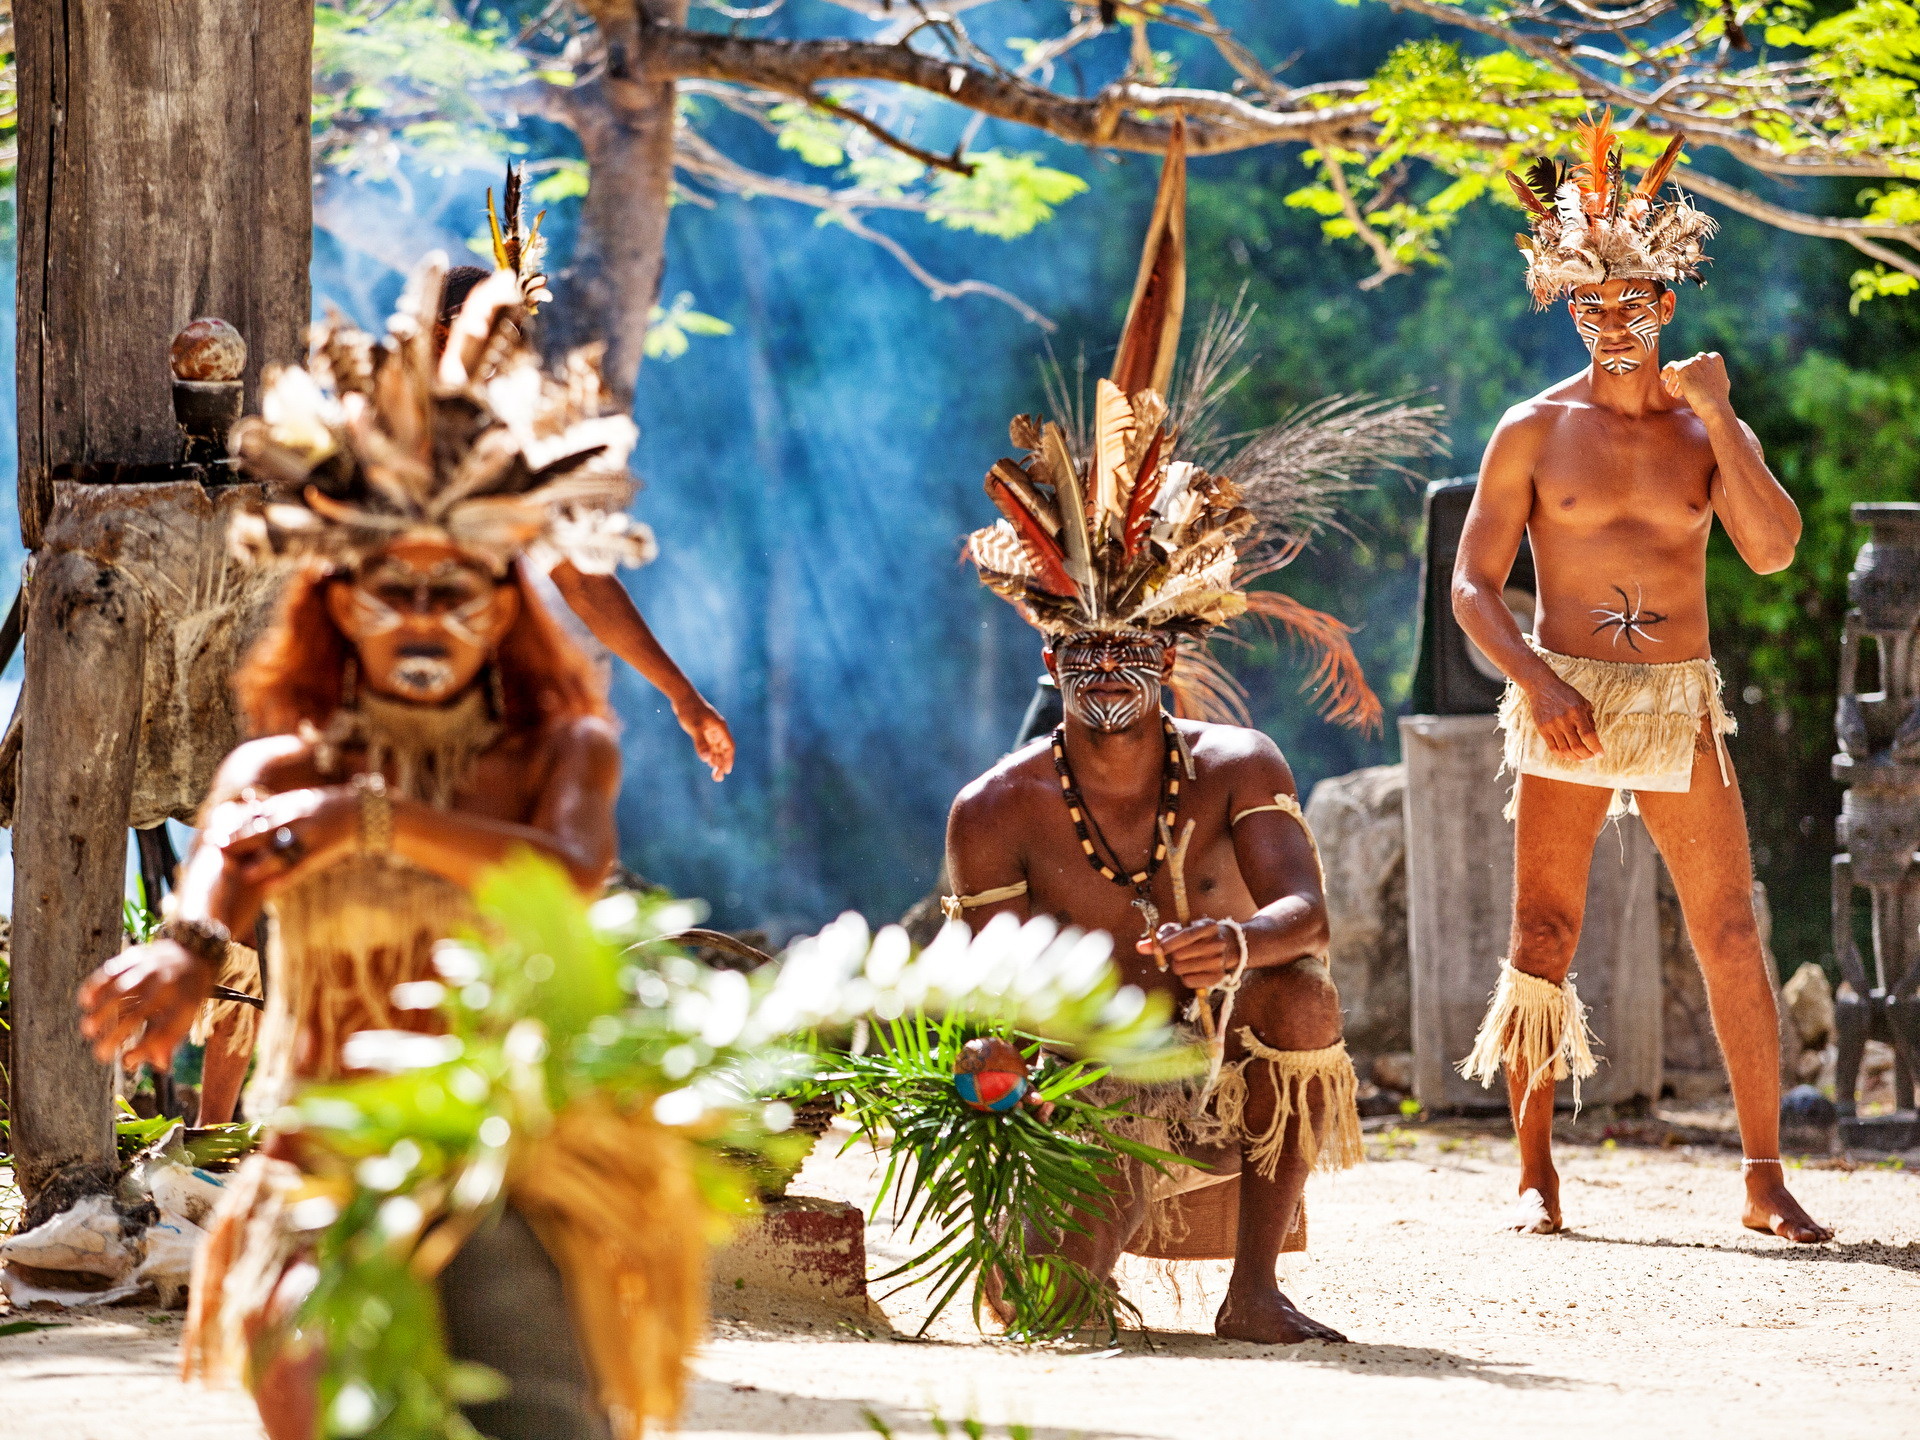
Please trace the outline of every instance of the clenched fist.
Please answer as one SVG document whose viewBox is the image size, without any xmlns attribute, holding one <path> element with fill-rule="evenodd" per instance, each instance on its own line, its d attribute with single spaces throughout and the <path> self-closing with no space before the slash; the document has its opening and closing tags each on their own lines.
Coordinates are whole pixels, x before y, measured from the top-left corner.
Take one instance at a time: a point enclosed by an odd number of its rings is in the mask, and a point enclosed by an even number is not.
<svg viewBox="0 0 1920 1440">
<path fill-rule="evenodd" d="M 1696 411 L 1704 411 L 1730 404 L 1730 379 L 1722 356 L 1717 352 L 1702 352 L 1684 360 L 1672 362 L 1663 367 L 1661 377 L 1663 386 L 1670 395 L 1685 402 Z"/>
</svg>

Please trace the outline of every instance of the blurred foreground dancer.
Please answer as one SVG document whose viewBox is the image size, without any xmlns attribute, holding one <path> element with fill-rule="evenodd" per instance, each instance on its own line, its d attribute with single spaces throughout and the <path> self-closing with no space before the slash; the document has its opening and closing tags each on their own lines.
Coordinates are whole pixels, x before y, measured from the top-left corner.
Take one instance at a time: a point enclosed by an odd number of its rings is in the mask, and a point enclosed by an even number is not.
<svg viewBox="0 0 1920 1440">
<path fill-rule="evenodd" d="M 1728 1068 L 1745 1154 L 1744 1225 L 1807 1244 L 1832 1238 L 1787 1192 L 1778 1149 L 1778 1018 L 1752 907 L 1752 877 L 1743 807 L 1724 737 L 1734 731 L 1710 650 L 1705 586 L 1707 541 L 1717 515 L 1742 559 L 1760 574 L 1789 565 L 1802 530 L 1795 505 L 1769 470 L 1756 437 L 1731 407 L 1725 363 L 1713 352 L 1661 366 L 1660 335 L 1676 309 L 1675 284 L 1694 279 L 1714 223 L 1678 196 L 1662 202 L 1659 187 L 1680 154 L 1681 136 L 1629 191 L 1608 115 L 1580 128 L 1585 161 L 1570 168 L 1542 159 L 1510 183 L 1531 214 L 1532 238 L 1521 237 L 1533 299 L 1543 307 L 1562 297 L 1592 359 L 1588 368 L 1507 412 L 1490 442 L 1457 557 L 1452 606 L 1461 626 L 1510 679 L 1501 708 L 1506 768 L 1516 773 L 1515 904 L 1510 951 L 1465 1074 L 1488 1085 L 1504 1070 L 1522 1161 L 1514 1229 L 1546 1234 L 1562 1229 L 1561 1191 L 1550 1154 L 1555 1082 L 1594 1073 L 1585 1015 L 1569 970 L 1581 930 L 1591 852 L 1605 817 L 1622 812 L 1629 791 L 1674 878 Z M 1501 595 L 1523 535 L 1530 536 L 1539 588 L 1533 635 L 1522 635 Z"/>
<path fill-rule="evenodd" d="M 277 498 L 235 528 L 236 548 L 294 567 L 276 621 L 249 657 L 236 687 L 255 738 L 232 753 L 216 778 L 171 916 L 155 940 L 111 960 L 82 988 L 83 1026 L 103 1060 L 166 1065 L 224 960 L 230 934 L 248 933 L 263 906 L 275 917 L 270 990 L 250 1108 L 270 1118 L 300 1085 L 345 1075 L 342 1045 L 354 1032 L 431 1026 L 435 1012 L 397 1008 L 394 986 L 434 979 L 433 946 L 471 919 L 470 887 L 479 876 L 522 850 L 556 861 L 585 895 L 597 893 L 614 859 L 619 752 L 595 670 L 529 592 L 524 555 L 537 542 L 596 565 L 647 558 L 652 540 L 626 517 L 631 421 L 599 414 L 598 371 L 578 356 L 563 381 L 543 378 L 517 327 L 523 297 L 512 273 L 496 273 L 468 296 L 437 359 L 432 332 L 444 275 L 437 258 L 416 271 L 385 344 L 339 323 L 321 328 L 309 368 L 283 370 L 235 441 L 240 458 Z M 553 1255 L 586 1254 L 576 1236 L 609 1208 L 607 1194 L 533 1206 L 516 1189 L 504 1220 L 472 1238 L 440 1277 L 451 1349 L 506 1373 L 508 1398 L 474 1409 L 475 1424 L 496 1438 L 608 1436 L 607 1418 L 563 1298 Z M 247 1375 L 272 1440 L 313 1435 L 322 1336 L 289 1336 L 287 1325 L 317 1275 L 288 1210 L 309 1183 L 293 1138 L 272 1133 L 229 1185 L 195 1275 L 186 1343 L 188 1372 Z M 579 1312 L 617 1313 L 617 1287 L 641 1282 L 612 1264 L 566 1275 Z"/>
<path fill-rule="evenodd" d="M 1255 513 L 1243 503 L 1269 477 L 1244 452 L 1213 475 L 1183 456 L 1209 453 L 1192 386 L 1170 411 L 1167 396 L 1184 298 L 1184 162 L 1177 129 L 1113 376 L 1097 384 L 1089 453 L 1076 454 L 1073 428 L 1016 417 L 1011 432 L 1028 461 L 1000 460 L 986 486 L 1006 518 L 967 542 L 982 579 L 1046 635 L 1045 662 L 1063 694 L 1065 721 L 1051 736 L 1018 750 L 960 792 L 948 823 L 949 913 L 978 930 L 997 914 L 1040 915 L 1113 935 L 1124 980 L 1175 996 L 1213 1052 L 1209 1074 L 1192 1082 L 1124 1086 L 1107 1082 L 1085 1096 L 1143 1117 L 1125 1134 L 1201 1162 L 1166 1176 L 1130 1160 L 1113 1172 L 1111 1204 L 1059 1241 L 1065 1256 L 1105 1280 L 1123 1251 L 1175 1258 L 1234 1258 L 1233 1280 L 1214 1324 L 1219 1336 L 1274 1344 L 1345 1338 L 1297 1309 L 1276 1286 L 1277 1255 L 1304 1246 L 1303 1188 L 1310 1169 L 1348 1167 L 1362 1158 L 1353 1069 L 1343 1043 L 1340 1005 L 1324 959 L 1328 932 L 1317 856 L 1286 761 L 1265 734 L 1238 726 L 1175 720 L 1161 708 L 1162 689 L 1204 658 L 1196 638 L 1246 613 L 1251 602 L 1337 644 L 1350 717 L 1377 720 L 1377 703 L 1356 678 L 1340 625 L 1273 594 L 1248 596 L 1245 572 L 1260 565 Z"/>
<path fill-rule="evenodd" d="M 543 572 L 598 640 L 630 664 L 668 698 L 676 718 L 717 782 L 731 772 L 736 752 L 729 726 L 660 644 L 612 568 L 615 558 L 594 548 L 570 554 L 538 539 L 529 546 L 524 560 Z M 490 275 L 507 272 L 515 276 L 526 313 L 551 298 L 538 267 L 543 245 L 538 233 L 538 218 L 524 231 L 520 222 L 520 176 L 510 168 L 505 185 L 503 218 L 496 218 L 489 190 L 488 212 L 498 270 L 461 265 L 446 272 L 432 333 L 434 359 L 442 354 L 463 303 Z M 204 1007 L 189 1036 L 193 1042 L 206 1046 L 198 1111 L 199 1125 L 223 1124 L 234 1118 L 255 1038 L 256 1010 L 240 1002 L 216 1000 Z M 250 995 L 262 994 L 262 980 L 254 951 L 236 943 L 217 980 L 222 986 Z"/>
</svg>

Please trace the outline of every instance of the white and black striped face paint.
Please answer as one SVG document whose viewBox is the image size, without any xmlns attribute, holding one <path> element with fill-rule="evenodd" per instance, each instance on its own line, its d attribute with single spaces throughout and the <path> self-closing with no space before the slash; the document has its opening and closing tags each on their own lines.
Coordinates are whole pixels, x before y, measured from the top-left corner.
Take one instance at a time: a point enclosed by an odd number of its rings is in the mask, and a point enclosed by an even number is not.
<svg viewBox="0 0 1920 1440">
<path fill-rule="evenodd" d="M 1066 712 L 1096 732 L 1116 733 L 1129 729 L 1144 717 L 1158 714 L 1169 638 L 1152 631 L 1128 630 L 1111 632 L 1078 632 L 1053 645 L 1055 669 Z"/>
<path fill-rule="evenodd" d="M 1662 325 L 1659 307 L 1660 292 L 1653 284 L 1643 281 L 1620 282 L 1619 293 L 1609 298 L 1605 286 L 1584 287 L 1572 296 L 1571 305 L 1577 331 L 1596 363 L 1610 374 L 1623 375 L 1635 370 L 1656 353 Z"/>
</svg>

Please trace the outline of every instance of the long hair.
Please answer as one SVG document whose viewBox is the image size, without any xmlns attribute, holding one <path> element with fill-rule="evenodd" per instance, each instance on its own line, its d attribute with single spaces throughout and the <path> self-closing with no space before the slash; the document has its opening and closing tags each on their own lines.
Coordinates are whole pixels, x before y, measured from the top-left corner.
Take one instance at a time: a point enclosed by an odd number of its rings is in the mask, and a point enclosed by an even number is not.
<svg viewBox="0 0 1920 1440">
<path fill-rule="evenodd" d="M 349 578 L 327 565 L 309 562 L 289 578 L 274 621 L 250 651 L 235 677 L 235 692 L 251 736 L 295 733 L 303 721 L 322 728 L 341 704 L 344 672 L 354 647 L 333 621 L 325 600 L 328 585 Z M 504 726 L 519 733 L 535 732 L 556 721 L 585 717 L 611 718 L 604 685 L 594 664 L 555 621 L 517 562 L 501 582 L 519 591 L 519 615 L 498 646 L 493 662 L 499 667 L 505 699 Z"/>
</svg>

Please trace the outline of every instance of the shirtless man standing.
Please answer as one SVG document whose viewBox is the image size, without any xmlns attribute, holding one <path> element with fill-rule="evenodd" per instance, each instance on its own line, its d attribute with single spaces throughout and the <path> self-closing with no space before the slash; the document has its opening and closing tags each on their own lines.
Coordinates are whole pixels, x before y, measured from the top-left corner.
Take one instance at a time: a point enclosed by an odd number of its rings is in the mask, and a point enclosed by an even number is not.
<svg viewBox="0 0 1920 1440">
<path fill-rule="evenodd" d="M 1116 960 L 1127 982 L 1172 995 L 1214 1047 L 1204 1082 L 1106 1089 L 1098 1098 L 1154 1124 L 1136 1137 L 1202 1163 L 1165 1177 L 1134 1161 L 1115 1165 L 1110 1203 L 1061 1240 L 1062 1253 L 1104 1280 L 1123 1251 L 1171 1256 L 1230 1255 L 1236 1265 L 1214 1325 L 1219 1336 L 1274 1344 L 1344 1337 L 1301 1313 L 1276 1286 L 1275 1262 L 1297 1227 L 1308 1170 L 1347 1166 L 1361 1158 L 1354 1073 L 1342 1041 L 1342 1011 L 1324 959 L 1328 930 L 1317 857 L 1286 761 L 1266 735 L 1235 726 L 1172 720 L 1160 705 L 1179 642 L 1246 613 L 1241 547 L 1255 521 L 1236 486 L 1179 457 L 1179 418 L 1166 405 L 1183 295 L 1183 158 L 1177 131 L 1112 377 L 1098 382 L 1088 453 L 1076 456 L 1062 426 L 1017 416 L 1011 432 L 1028 459 L 995 464 L 986 488 L 1006 519 L 968 538 L 981 578 L 1047 636 L 1044 658 L 1064 697 L 1062 726 L 1000 762 L 956 798 L 948 828 L 949 914 L 979 928 L 997 914 L 1040 915 L 1116 937 Z M 1211 1248 L 1180 1247 L 1212 1231 Z"/>
<path fill-rule="evenodd" d="M 1533 215 L 1528 280 L 1542 306 L 1562 296 L 1592 358 L 1588 368 L 1507 412 L 1488 446 L 1453 576 L 1453 611 L 1465 631 L 1510 679 L 1501 710 L 1508 769 L 1516 772 L 1515 902 L 1510 955 L 1465 1074 L 1489 1084 L 1504 1067 L 1521 1156 L 1519 1229 L 1550 1234 L 1562 1228 L 1561 1198 L 1550 1152 L 1554 1081 L 1593 1072 L 1584 1015 L 1568 972 L 1580 932 L 1592 848 L 1620 792 L 1629 790 L 1674 879 L 1727 1062 L 1745 1155 L 1743 1224 L 1806 1244 L 1831 1239 L 1787 1191 L 1778 1151 L 1778 1018 L 1752 909 L 1750 857 L 1742 803 L 1723 737 L 1731 731 L 1709 645 L 1704 560 L 1714 517 L 1755 572 L 1774 573 L 1790 564 L 1802 528 L 1795 505 L 1769 470 L 1755 435 L 1734 412 L 1722 356 L 1708 352 L 1661 367 L 1659 337 L 1675 311 L 1674 283 L 1692 278 L 1713 223 L 1678 199 L 1660 203 L 1658 186 L 1679 153 L 1679 140 L 1631 193 L 1620 187 L 1608 119 L 1582 128 L 1590 159 L 1570 172 L 1542 160 L 1515 186 Z M 1523 535 L 1530 536 L 1539 588 L 1533 636 L 1523 636 L 1501 596 Z"/>
</svg>

